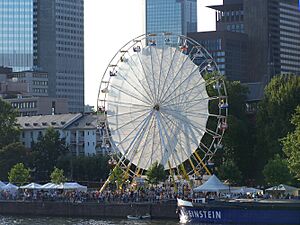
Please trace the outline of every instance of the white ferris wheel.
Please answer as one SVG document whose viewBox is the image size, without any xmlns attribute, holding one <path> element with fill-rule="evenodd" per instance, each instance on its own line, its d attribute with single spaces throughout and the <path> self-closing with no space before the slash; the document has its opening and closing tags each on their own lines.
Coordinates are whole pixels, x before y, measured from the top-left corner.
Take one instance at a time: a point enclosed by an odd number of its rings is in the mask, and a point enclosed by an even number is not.
<svg viewBox="0 0 300 225">
<path fill-rule="evenodd" d="M 149 169 L 152 164 L 157 162 L 172 173 L 178 175 L 198 175 L 203 171 L 209 173 L 206 166 L 212 159 L 217 150 L 222 147 L 221 140 L 227 125 L 228 104 L 225 84 L 216 63 L 208 52 L 198 43 L 190 38 L 169 33 L 142 35 L 131 40 L 118 51 L 110 62 L 101 80 L 98 96 L 98 113 L 104 115 L 99 123 L 106 131 L 108 144 L 112 151 L 115 162 L 131 177 L 139 176 Z"/>
</svg>

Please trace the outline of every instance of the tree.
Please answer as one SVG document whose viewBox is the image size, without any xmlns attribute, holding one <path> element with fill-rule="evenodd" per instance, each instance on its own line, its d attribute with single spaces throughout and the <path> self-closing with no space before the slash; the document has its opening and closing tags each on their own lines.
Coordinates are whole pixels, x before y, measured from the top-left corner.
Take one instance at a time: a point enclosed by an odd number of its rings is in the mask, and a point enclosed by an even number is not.
<svg viewBox="0 0 300 225">
<path fill-rule="evenodd" d="M 242 177 L 241 173 L 239 169 L 236 165 L 234 161 L 231 159 L 227 159 L 223 164 L 218 167 L 218 176 L 223 180 L 227 180 L 231 183 L 229 184 L 240 184 L 241 182 Z"/>
<path fill-rule="evenodd" d="M 28 164 L 29 156 L 29 151 L 20 143 L 16 142 L 16 143 L 9 144 L 1 149 L 0 150 L 0 180 L 5 180 L 7 179 L 7 175 L 11 168 L 18 163 L 24 163 L 25 165 Z"/>
<path fill-rule="evenodd" d="M 257 123 L 257 144 L 255 148 L 256 165 L 257 171 L 261 171 L 269 159 L 273 158 L 275 154 L 283 155 L 282 147 L 279 141 L 295 128 L 293 126 L 290 122 L 293 113 L 300 101 L 300 76 L 292 75 L 279 75 L 274 77 L 266 87 L 264 94 L 264 99 L 258 104 Z"/>
<path fill-rule="evenodd" d="M 56 167 L 54 167 L 54 169 L 51 174 L 50 176 L 51 180 L 52 183 L 56 184 L 65 183 L 66 179 L 64 175 L 64 170 L 60 169 Z"/>
<path fill-rule="evenodd" d="M 38 138 L 38 142 L 33 144 L 32 151 L 33 160 L 32 164 L 35 169 L 35 179 L 40 181 L 44 181 L 48 179 L 53 168 L 56 166 L 59 159 L 67 154 L 68 149 L 65 144 L 65 140 L 60 139 L 59 132 L 54 130 L 52 127 L 46 130 L 45 135 Z"/>
<path fill-rule="evenodd" d="M 274 159 L 269 160 L 263 170 L 263 174 L 265 178 L 266 183 L 269 185 L 274 186 L 272 185 L 286 184 L 290 184 L 292 180 L 292 176 L 288 168 L 288 164 L 287 160 L 281 158 L 279 154 L 276 154 L 274 158 Z"/>
<path fill-rule="evenodd" d="M 281 140 L 283 144 L 283 150 L 287 157 L 288 165 L 288 166 L 290 170 L 295 176 L 299 181 L 300 179 L 300 105 L 296 108 L 296 112 L 293 116 L 291 122 L 295 126 L 295 130 L 292 132 L 288 133 L 286 137 Z"/>
<path fill-rule="evenodd" d="M 19 137 L 19 129 L 18 129 L 16 117 L 17 117 L 17 113 L 13 107 L 8 103 L 4 101 L 0 98 L 0 145 L 0 149 L 9 144 L 17 141 Z"/>
<path fill-rule="evenodd" d="M 29 182 L 30 176 L 30 169 L 26 168 L 25 167 L 23 163 L 19 163 L 15 165 L 11 168 L 11 169 L 8 174 L 8 178 L 10 183 L 14 183 L 17 184 L 22 185 Z"/>
<path fill-rule="evenodd" d="M 118 189 L 120 189 L 122 184 L 123 184 L 124 180 L 123 173 L 122 169 L 117 165 L 116 165 L 113 170 L 111 174 L 110 181 L 110 182 L 115 183 L 116 183 L 117 190 Z"/>
<path fill-rule="evenodd" d="M 163 166 L 157 162 L 153 163 L 149 169 L 148 169 L 146 173 L 147 179 L 146 179 L 149 184 L 153 184 L 156 185 L 160 182 L 162 182 L 166 180 L 167 179 L 167 175 L 166 171 L 165 171 Z"/>
</svg>

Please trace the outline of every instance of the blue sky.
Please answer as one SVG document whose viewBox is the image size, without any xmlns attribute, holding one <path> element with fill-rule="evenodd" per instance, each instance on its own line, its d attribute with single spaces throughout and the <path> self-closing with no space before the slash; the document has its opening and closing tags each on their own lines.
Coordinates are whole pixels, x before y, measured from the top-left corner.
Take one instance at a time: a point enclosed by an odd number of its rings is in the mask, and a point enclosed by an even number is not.
<svg viewBox="0 0 300 225">
<path fill-rule="evenodd" d="M 108 63 L 121 46 L 129 40 L 145 32 L 144 21 L 144 0 L 110 0 L 106 1 L 100 0 L 85 0 L 85 82 L 85 104 L 93 105 L 96 106 L 97 94 L 102 75 L 104 72 Z M 198 0 L 198 31 L 206 31 L 215 29 L 215 15 L 214 11 L 205 7 L 207 5 L 211 5 L 222 4 L 223 0 Z"/>
</svg>

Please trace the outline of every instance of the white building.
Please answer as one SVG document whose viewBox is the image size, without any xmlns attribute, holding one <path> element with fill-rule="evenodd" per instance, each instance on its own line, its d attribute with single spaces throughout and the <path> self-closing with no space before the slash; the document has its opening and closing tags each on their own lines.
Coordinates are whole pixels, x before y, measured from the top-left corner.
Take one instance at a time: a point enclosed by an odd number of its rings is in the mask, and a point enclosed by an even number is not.
<svg viewBox="0 0 300 225">
<path fill-rule="evenodd" d="M 105 134 L 106 134 L 105 130 L 99 121 L 104 121 L 103 115 L 84 115 L 80 113 L 76 114 L 70 114 L 48 115 L 25 117 L 18 117 L 17 119 L 20 126 L 21 131 L 20 140 L 26 148 L 31 148 L 33 142 L 37 142 L 39 136 L 45 134 L 47 128 L 52 127 L 59 132 L 60 138 L 64 138 L 70 150 L 73 155 L 87 155 L 104 154 L 109 153 L 110 149 L 108 138 Z"/>
</svg>

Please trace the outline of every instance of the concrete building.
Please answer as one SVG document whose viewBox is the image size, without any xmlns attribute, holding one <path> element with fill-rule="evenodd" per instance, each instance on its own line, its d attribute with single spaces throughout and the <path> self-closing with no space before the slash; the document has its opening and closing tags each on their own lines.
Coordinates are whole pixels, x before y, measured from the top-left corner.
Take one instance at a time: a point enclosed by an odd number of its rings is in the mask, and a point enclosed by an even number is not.
<svg viewBox="0 0 300 225">
<path fill-rule="evenodd" d="M 5 101 L 9 102 L 12 106 L 12 107 L 17 109 L 19 113 L 20 116 L 29 116 L 46 115 L 59 114 L 63 114 L 68 113 L 68 100 L 63 98 L 40 97 L 21 97 L 23 96 L 16 98 L 6 98 Z"/>
<path fill-rule="evenodd" d="M 189 32 L 197 32 L 197 0 L 146 0 L 146 33 L 156 33 L 169 32 L 180 35 L 185 35 Z"/>
<path fill-rule="evenodd" d="M 24 147 L 31 148 L 33 142 L 37 142 L 40 135 L 44 135 L 46 131 L 49 127 L 52 127 L 59 132 L 61 138 L 65 139 L 66 145 L 69 146 L 70 150 L 73 155 L 86 155 L 105 154 L 110 153 L 111 150 L 105 130 L 99 121 L 99 120 L 103 121 L 102 115 L 84 115 L 80 113 L 76 114 L 47 115 L 43 116 L 19 117 L 17 119 L 21 129 L 20 141 L 26 146 Z"/>
<path fill-rule="evenodd" d="M 50 97 L 67 98 L 70 112 L 83 112 L 84 106 L 84 34 L 83 18 L 84 6 L 83 0 L 20 0 L 16 1 L 8 0 L 0 0 L 0 44 L 0 66 L 12 67 L 14 71 L 19 71 L 30 70 L 38 68 L 48 73 L 49 85 L 48 93 Z"/>
<path fill-rule="evenodd" d="M 224 4 L 217 6 L 209 6 L 217 11 L 216 15 L 217 23 L 217 31 L 222 31 L 241 32 L 248 35 L 249 63 L 249 82 L 260 82 L 264 80 L 270 80 L 271 77 L 277 74 L 287 73 L 300 74 L 300 19 L 299 0 L 294 0 L 224 0 Z"/>
<path fill-rule="evenodd" d="M 243 82 L 246 82 L 248 78 L 248 69 L 249 65 L 248 52 L 248 38 L 246 34 L 234 32 L 223 31 L 211 32 L 201 32 L 189 33 L 188 36 L 196 41 L 205 47 L 216 61 L 220 70 L 221 74 L 225 75 L 229 80 L 239 80 Z"/>
</svg>

